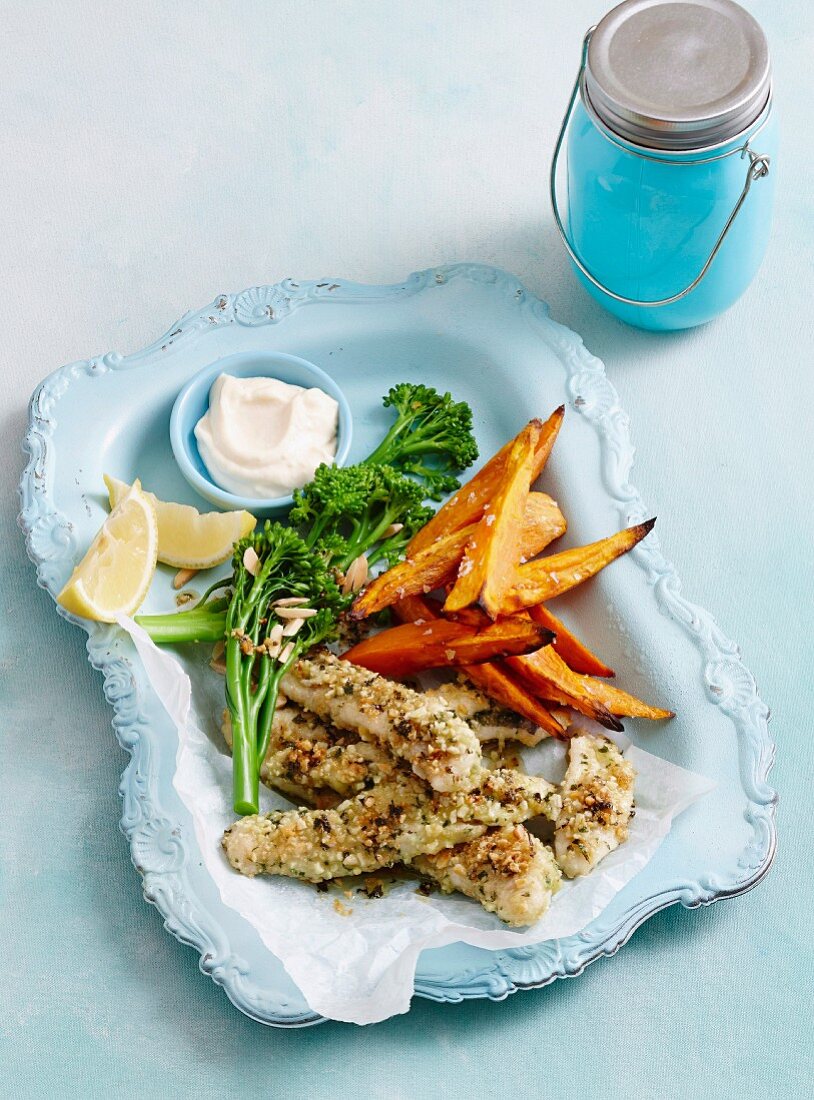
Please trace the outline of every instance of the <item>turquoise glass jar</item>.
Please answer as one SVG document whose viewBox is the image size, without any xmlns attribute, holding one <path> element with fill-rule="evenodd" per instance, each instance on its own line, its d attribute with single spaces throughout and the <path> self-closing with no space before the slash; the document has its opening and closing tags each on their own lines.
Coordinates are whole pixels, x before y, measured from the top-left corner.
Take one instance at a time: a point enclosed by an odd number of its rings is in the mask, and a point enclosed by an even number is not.
<svg viewBox="0 0 814 1100">
<path fill-rule="evenodd" d="M 582 61 L 551 164 L 551 195 L 556 221 L 580 281 L 590 293 L 616 316 L 638 327 L 659 330 L 682 329 L 705 323 L 728 308 L 748 288 L 764 256 L 769 236 L 774 187 L 777 132 L 772 102 L 768 48 L 758 23 L 731 0 L 625 0 L 585 36 Z M 556 189 L 557 165 L 567 133 L 567 215 L 560 215 Z"/>
</svg>

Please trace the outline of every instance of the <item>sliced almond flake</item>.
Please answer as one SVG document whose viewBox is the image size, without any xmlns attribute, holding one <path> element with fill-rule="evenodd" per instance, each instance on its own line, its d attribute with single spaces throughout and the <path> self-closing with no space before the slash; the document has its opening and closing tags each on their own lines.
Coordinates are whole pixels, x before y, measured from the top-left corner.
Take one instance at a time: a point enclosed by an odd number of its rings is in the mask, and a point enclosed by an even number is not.
<svg viewBox="0 0 814 1100">
<path fill-rule="evenodd" d="M 273 601 L 272 606 L 275 607 L 292 607 L 300 604 L 304 604 L 308 602 L 308 596 L 292 596 L 290 597 L 284 597 Z"/>
<path fill-rule="evenodd" d="M 397 534 L 404 528 L 404 524 L 400 523 L 393 523 L 382 533 L 382 539 L 387 539 Z"/>
<path fill-rule="evenodd" d="M 250 545 L 244 552 L 243 559 L 243 564 L 246 569 L 251 575 L 256 576 L 258 572 L 260 564 L 260 560 L 256 552 Z"/>
<path fill-rule="evenodd" d="M 173 580 L 173 587 L 176 591 L 182 588 L 200 571 L 198 569 L 182 569 L 177 572 Z"/>
<path fill-rule="evenodd" d="M 290 641 L 279 653 L 279 661 L 284 664 L 289 659 L 294 648 L 294 642 Z"/>
<path fill-rule="evenodd" d="M 317 609 L 303 607 L 275 607 L 275 612 L 279 618 L 287 620 L 304 619 L 312 617 L 318 614 Z"/>
<path fill-rule="evenodd" d="M 276 623 L 269 632 L 268 635 L 267 641 L 272 644 L 279 644 L 283 636 L 284 627 L 282 623 Z"/>
<path fill-rule="evenodd" d="M 304 624 L 306 619 L 298 617 L 288 621 L 282 632 L 282 637 L 292 637 L 297 634 Z"/>
<path fill-rule="evenodd" d="M 369 568 L 367 559 L 365 555 L 359 555 L 351 564 L 346 572 L 342 588 L 343 594 L 357 591 L 362 588 L 368 578 Z"/>
</svg>

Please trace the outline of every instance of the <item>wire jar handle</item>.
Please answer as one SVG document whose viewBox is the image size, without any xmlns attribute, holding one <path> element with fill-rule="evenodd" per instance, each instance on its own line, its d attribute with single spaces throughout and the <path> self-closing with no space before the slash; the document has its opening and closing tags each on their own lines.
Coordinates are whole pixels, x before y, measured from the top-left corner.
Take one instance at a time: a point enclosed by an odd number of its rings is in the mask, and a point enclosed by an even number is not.
<svg viewBox="0 0 814 1100">
<path fill-rule="evenodd" d="M 768 155 L 754 153 L 749 147 L 749 141 L 740 147 L 710 158 L 700 158 L 705 162 L 738 153 L 749 158 L 744 186 L 710 253 L 698 274 L 684 289 L 668 297 L 655 300 L 642 300 L 623 296 L 614 292 L 593 275 L 576 251 L 566 232 L 559 209 L 556 190 L 558 162 L 564 140 L 582 82 L 587 60 L 588 47 L 595 27 L 591 27 L 584 37 L 580 66 L 559 132 L 555 146 L 550 169 L 550 196 L 556 227 L 572 262 L 591 284 L 617 302 L 628 305 L 649 308 L 669 305 L 682 299 L 692 292 L 705 277 L 737 217 L 746 199 L 753 182 L 766 176 L 769 171 L 770 159 Z M 661 158 L 643 153 L 615 141 L 601 130 L 606 139 L 626 151 L 642 158 L 668 163 Z M 681 160 L 680 164 L 700 163 L 700 160 Z"/>
</svg>

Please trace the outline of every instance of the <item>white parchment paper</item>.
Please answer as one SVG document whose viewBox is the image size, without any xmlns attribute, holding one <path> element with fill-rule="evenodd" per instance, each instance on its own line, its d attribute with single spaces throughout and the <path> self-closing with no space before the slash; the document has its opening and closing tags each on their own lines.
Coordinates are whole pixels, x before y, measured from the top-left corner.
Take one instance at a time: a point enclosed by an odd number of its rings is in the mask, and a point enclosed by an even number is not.
<svg viewBox="0 0 814 1100">
<path fill-rule="evenodd" d="M 119 623 L 131 635 L 150 681 L 177 728 L 179 738 L 174 786 L 192 817 L 203 860 L 223 899 L 255 928 L 264 944 L 279 958 L 313 1010 L 329 1018 L 361 1024 L 379 1021 L 409 1009 L 417 959 L 421 951 L 460 941 L 488 949 L 514 948 L 575 934 L 597 917 L 621 888 L 647 864 L 669 831 L 673 817 L 716 786 L 710 780 L 678 767 L 616 738 L 637 770 L 636 811 L 628 841 L 605 859 L 590 876 L 564 883 L 543 919 L 525 931 L 510 930 L 476 903 L 459 895 L 417 895 L 415 881 L 406 880 L 390 887 L 384 898 L 370 899 L 354 893 L 349 899 L 336 889 L 321 894 L 313 886 L 280 877 L 245 878 L 231 870 L 219 844 L 225 828 L 235 820 L 231 805 L 231 760 L 219 739 L 203 730 L 216 730 L 223 705 L 223 682 L 204 665 L 191 664 L 189 675 L 169 651 L 158 649 L 136 624 L 122 616 Z M 524 755 L 527 769 L 558 782 L 564 769 L 565 746 L 548 740 Z M 281 808 L 289 804 L 263 790 L 264 809 Z"/>
</svg>

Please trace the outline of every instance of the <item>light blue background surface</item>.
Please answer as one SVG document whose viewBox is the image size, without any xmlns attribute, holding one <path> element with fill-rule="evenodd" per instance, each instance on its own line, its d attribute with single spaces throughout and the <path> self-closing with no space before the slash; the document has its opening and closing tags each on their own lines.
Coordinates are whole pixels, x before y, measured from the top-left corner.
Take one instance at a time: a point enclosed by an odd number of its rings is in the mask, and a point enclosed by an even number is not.
<svg viewBox="0 0 814 1100">
<path fill-rule="evenodd" d="M 0 940 L 4 985 L 0 1048 L 6 1090 L 15 1096 L 342 1097 L 486 1096 L 797 1097 L 812 1079 L 810 991 L 814 980 L 811 872 L 812 697 L 810 663 L 814 557 L 810 163 L 803 99 L 810 98 L 814 16 L 808 1 L 747 4 L 766 27 L 773 50 L 783 128 L 777 219 L 767 261 L 750 293 L 721 321 L 686 335 L 636 333 L 610 318 L 576 285 L 557 246 L 546 201 L 546 166 L 585 30 L 605 6 L 595 2 L 297 2 L 109 6 L 5 3 L 0 140 L 6 166 L 0 215 L 5 277 L 2 407 L 2 740 L 0 744 Z M 659 516 L 660 542 L 679 567 L 688 596 L 714 611 L 726 632 L 737 639 L 773 713 L 781 850 L 771 875 L 753 894 L 696 913 L 673 909 L 652 919 L 614 960 L 598 962 L 579 978 L 497 1004 L 417 1005 L 409 1015 L 366 1030 L 335 1024 L 289 1033 L 265 1029 L 237 1014 L 143 902 L 118 823 L 117 781 L 125 759 L 113 738 L 99 680 L 85 662 L 82 635 L 57 618 L 47 596 L 37 590 L 14 521 L 26 398 L 38 380 L 59 363 L 111 348 L 133 351 L 218 292 L 293 275 L 391 281 L 427 265 L 459 259 L 483 260 L 515 271 L 605 362 L 631 416 L 638 449 L 635 482 Z"/>
</svg>

